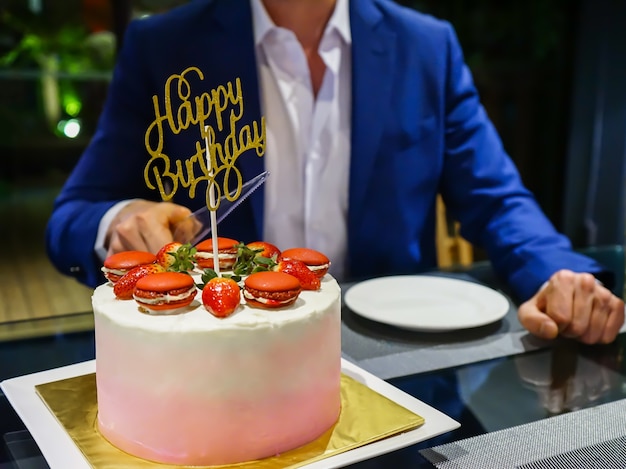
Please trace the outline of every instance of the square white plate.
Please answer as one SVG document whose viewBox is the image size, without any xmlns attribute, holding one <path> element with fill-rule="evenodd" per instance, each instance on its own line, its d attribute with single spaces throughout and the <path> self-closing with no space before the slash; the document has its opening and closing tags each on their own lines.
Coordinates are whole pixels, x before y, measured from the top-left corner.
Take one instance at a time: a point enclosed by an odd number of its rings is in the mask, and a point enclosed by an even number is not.
<svg viewBox="0 0 626 469">
<path fill-rule="evenodd" d="M 0 386 L 17 413 L 31 434 L 52 469 L 79 468 L 90 469 L 89 464 L 68 434 L 36 393 L 35 386 L 95 372 L 95 360 L 23 376 L 3 381 Z M 373 390 L 423 417 L 426 421 L 423 425 L 413 430 L 348 451 L 307 465 L 307 469 L 327 469 L 340 467 L 400 449 L 458 428 L 460 424 L 453 419 L 342 358 L 342 372 L 366 385 Z"/>
</svg>

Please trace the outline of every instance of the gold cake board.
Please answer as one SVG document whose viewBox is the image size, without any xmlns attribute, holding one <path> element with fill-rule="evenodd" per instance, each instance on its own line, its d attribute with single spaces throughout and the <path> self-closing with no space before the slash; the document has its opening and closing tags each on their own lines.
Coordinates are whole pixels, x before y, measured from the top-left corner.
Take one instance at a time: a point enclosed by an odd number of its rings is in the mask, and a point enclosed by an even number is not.
<svg viewBox="0 0 626 469">
<path fill-rule="evenodd" d="M 341 393 L 342 411 L 336 424 L 316 440 L 306 445 L 273 457 L 239 464 L 204 467 L 241 468 L 251 467 L 263 469 L 286 468 L 298 468 L 398 434 L 410 431 L 424 424 L 424 418 L 400 405 L 343 373 L 341 380 Z M 187 467 L 152 462 L 129 455 L 109 443 L 96 429 L 97 404 L 95 372 L 35 386 L 37 393 L 69 435 L 93 468 L 104 469 L 124 467 L 141 468 L 176 468 Z"/>
</svg>

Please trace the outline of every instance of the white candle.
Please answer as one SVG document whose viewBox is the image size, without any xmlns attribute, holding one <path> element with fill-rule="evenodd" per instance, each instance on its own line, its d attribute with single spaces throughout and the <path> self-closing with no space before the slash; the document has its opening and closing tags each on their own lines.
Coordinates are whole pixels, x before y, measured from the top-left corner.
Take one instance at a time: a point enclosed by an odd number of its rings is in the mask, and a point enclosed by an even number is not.
<svg viewBox="0 0 626 469">
<path fill-rule="evenodd" d="M 214 184 L 210 182 L 209 191 L 210 217 L 211 230 L 213 253 L 213 259 L 214 269 L 218 276 L 221 276 L 220 272 L 219 261 L 217 223 L 217 219 L 215 207 L 215 193 Z M 209 173 L 210 179 L 212 182 L 213 174 L 213 167 L 210 152 L 209 127 L 205 125 L 205 142 L 207 165 Z"/>
</svg>

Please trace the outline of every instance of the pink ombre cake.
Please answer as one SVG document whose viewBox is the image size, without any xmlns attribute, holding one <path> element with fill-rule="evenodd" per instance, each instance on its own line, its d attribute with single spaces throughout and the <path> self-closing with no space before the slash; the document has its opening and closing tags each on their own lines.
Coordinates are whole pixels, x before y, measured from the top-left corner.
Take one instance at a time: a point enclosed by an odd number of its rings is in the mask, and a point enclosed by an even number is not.
<svg viewBox="0 0 626 469">
<path fill-rule="evenodd" d="M 293 306 L 275 310 L 252 308 L 243 303 L 233 315 L 223 319 L 212 316 L 201 304 L 200 292 L 191 306 L 173 315 L 153 316 L 141 312 L 134 300 L 117 300 L 109 283 L 96 288 L 92 300 L 95 317 L 98 418 L 98 429 L 109 442 L 131 455 L 158 462 L 183 465 L 219 465 L 254 460 L 279 454 L 312 441 L 334 425 L 340 413 L 340 288 L 334 279 L 326 274 L 319 291 L 303 291 Z"/>
</svg>

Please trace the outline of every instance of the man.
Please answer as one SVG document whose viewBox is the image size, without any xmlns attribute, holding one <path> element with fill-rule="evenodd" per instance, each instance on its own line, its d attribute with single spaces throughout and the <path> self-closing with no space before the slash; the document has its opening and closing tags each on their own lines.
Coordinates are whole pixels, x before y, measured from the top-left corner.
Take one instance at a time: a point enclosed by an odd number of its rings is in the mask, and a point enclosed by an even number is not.
<svg viewBox="0 0 626 469">
<path fill-rule="evenodd" d="M 461 222 L 464 237 L 487 251 L 495 269 L 526 302 L 518 309 L 521 322 L 532 334 L 551 339 L 560 334 L 589 343 L 613 341 L 624 320 L 624 303 L 596 280 L 604 271 L 592 260 L 573 252 L 568 240 L 556 232 L 522 184 L 479 100 L 454 32 L 448 24 L 383 0 L 207 0 L 194 2 L 161 15 L 132 23 L 128 29 L 98 130 L 56 202 L 47 233 L 49 254 L 59 269 L 92 286 L 100 282 L 100 259 L 111 253 L 132 248 L 154 251 L 172 239 L 173 227 L 206 200 L 195 196 L 206 134 L 204 120 L 222 133 L 214 136 L 213 145 L 227 138 L 229 114 L 236 136 L 255 127 L 263 113 L 267 121 L 267 141 L 255 143 L 257 152 L 266 144 L 265 157 L 257 158 L 252 151 L 238 156 L 235 167 L 246 181 L 268 168 L 269 181 L 220 224 L 219 234 L 250 242 L 261 238 L 281 247 L 308 246 L 325 252 L 333 261 L 334 274 L 341 279 L 421 271 L 435 267 L 434 226 L 436 193 L 442 193 L 448 211 Z M 244 101 L 235 99 L 240 84 Z"/>
</svg>

